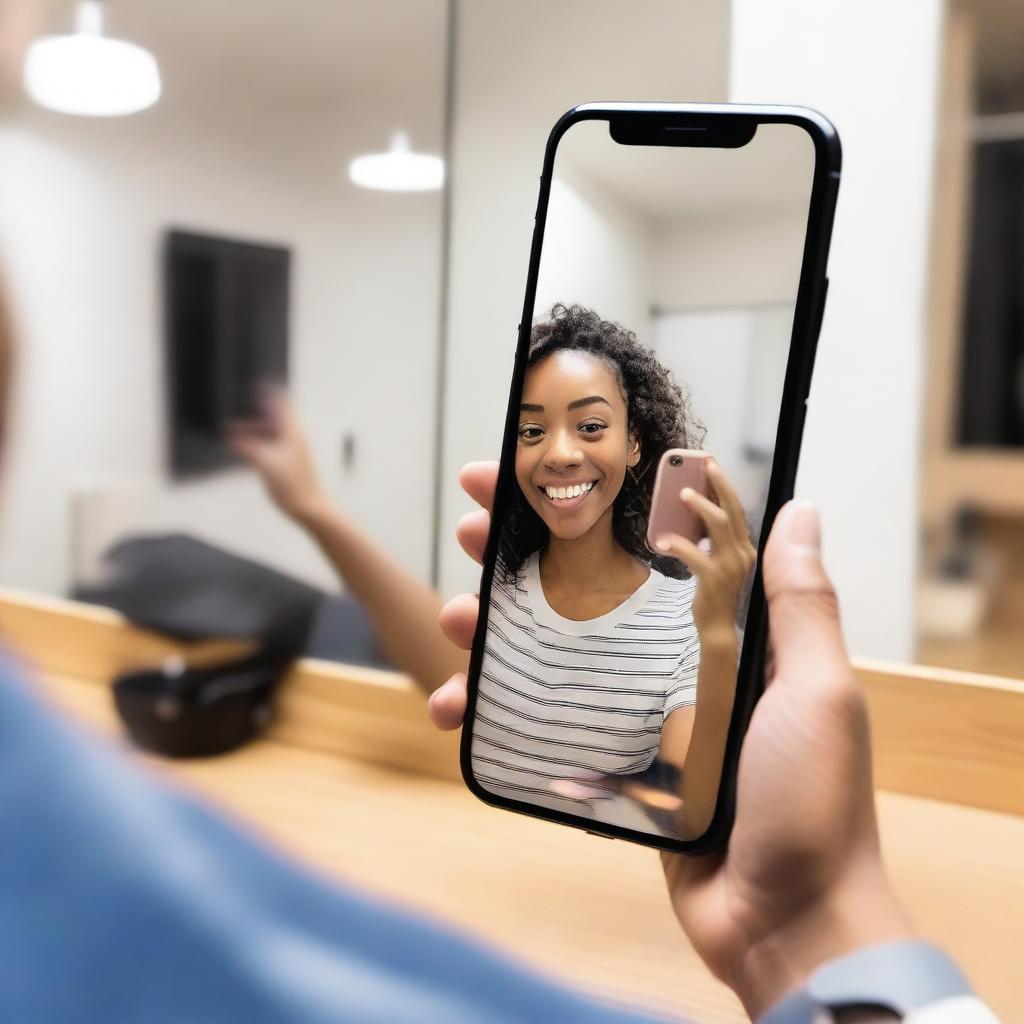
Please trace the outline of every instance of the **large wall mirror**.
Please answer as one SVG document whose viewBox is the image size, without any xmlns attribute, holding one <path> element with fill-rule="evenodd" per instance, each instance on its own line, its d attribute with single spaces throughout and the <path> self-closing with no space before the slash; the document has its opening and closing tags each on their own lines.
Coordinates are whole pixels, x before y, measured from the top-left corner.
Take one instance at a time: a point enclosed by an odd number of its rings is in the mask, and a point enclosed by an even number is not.
<svg viewBox="0 0 1024 1024">
<path fill-rule="evenodd" d="M 17 405 L 7 473 L 0 574 L 6 586 L 63 597 L 95 583 L 105 551 L 127 537 L 184 533 L 334 593 L 338 578 L 312 542 L 268 500 L 257 474 L 224 448 L 224 422 L 252 412 L 254 382 L 283 380 L 330 496 L 417 576 L 428 580 L 431 569 L 443 192 L 361 188 L 350 176 L 351 160 L 395 148 L 442 155 L 448 12 L 445 0 L 255 2 L 114 0 L 101 6 L 104 33 L 148 48 L 158 61 L 163 90 L 156 105 L 125 117 L 88 117 L 45 110 L 12 88 L 0 127 L 0 243 L 20 341 Z M 72 0 L 34 0 L 23 5 L 18 27 L 26 40 L 72 32 L 83 13 Z"/>
</svg>

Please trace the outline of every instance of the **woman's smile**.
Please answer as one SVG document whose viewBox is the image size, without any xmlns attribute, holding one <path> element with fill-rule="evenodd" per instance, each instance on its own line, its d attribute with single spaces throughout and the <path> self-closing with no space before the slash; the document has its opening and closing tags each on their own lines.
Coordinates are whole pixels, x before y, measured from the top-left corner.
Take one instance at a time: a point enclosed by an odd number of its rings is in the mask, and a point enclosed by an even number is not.
<svg viewBox="0 0 1024 1024">
<path fill-rule="evenodd" d="M 548 503 L 560 510 L 572 510 L 583 504 L 597 484 L 598 480 L 590 480 L 573 484 L 555 485 L 538 485 L 538 489 Z"/>
</svg>

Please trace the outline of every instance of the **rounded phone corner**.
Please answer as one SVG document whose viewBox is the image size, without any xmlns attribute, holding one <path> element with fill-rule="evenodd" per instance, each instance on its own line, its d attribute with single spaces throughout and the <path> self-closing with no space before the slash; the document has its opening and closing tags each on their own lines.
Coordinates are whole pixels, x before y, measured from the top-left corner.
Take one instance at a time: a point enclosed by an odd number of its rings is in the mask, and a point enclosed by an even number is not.
<svg viewBox="0 0 1024 1024">
<path fill-rule="evenodd" d="M 839 132 L 835 125 L 825 114 L 814 108 L 807 106 L 797 106 L 790 109 L 796 114 L 792 123 L 801 128 L 809 135 L 819 154 L 824 155 L 824 168 L 829 174 L 838 177 L 842 168 L 842 146 Z"/>
<path fill-rule="evenodd" d="M 564 112 L 557 120 L 550 130 L 546 145 L 546 155 L 545 166 L 549 167 L 553 159 L 555 150 L 562 137 L 572 125 L 582 120 L 588 120 L 595 115 L 587 111 L 594 105 L 584 103 L 575 105 Z"/>
<path fill-rule="evenodd" d="M 460 766 L 460 773 L 464 783 L 474 797 L 491 807 L 502 807 L 503 805 L 499 798 L 482 786 L 473 773 L 471 765 L 464 762 Z"/>
</svg>

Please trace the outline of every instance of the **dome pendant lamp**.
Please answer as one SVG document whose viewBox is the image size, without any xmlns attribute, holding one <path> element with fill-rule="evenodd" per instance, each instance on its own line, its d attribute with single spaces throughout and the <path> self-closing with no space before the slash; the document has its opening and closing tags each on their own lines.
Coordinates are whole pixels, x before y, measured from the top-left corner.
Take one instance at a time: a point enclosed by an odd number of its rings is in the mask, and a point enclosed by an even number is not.
<svg viewBox="0 0 1024 1024">
<path fill-rule="evenodd" d="M 161 82 L 157 62 L 149 51 L 132 43 L 103 36 L 104 0 L 80 0 L 77 11 L 75 34 L 43 37 L 33 42 L 27 52 L 23 72 L 24 89 L 33 101 L 47 109 L 74 115 L 103 117 L 131 114 L 152 106 L 161 95 Z"/>
<path fill-rule="evenodd" d="M 440 157 L 413 152 L 407 134 L 399 132 L 393 135 L 390 148 L 387 152 L 362 156 L 353 159 L 349 166 L 349 175 L 354 184 L 364 188 L 377 190 L 415 192 L 420 191 L 432 191 L 442 188 L 444 181 L 444 162 Z"/>
</svg>

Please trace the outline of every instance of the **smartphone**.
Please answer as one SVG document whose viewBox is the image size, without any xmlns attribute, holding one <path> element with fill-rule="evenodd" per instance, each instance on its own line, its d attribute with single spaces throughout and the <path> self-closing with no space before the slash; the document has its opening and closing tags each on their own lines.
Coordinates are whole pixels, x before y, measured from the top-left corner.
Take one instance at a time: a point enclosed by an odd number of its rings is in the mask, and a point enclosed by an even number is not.
<svg viewBox="0 0 1024 1024">
<path fill-rule="evenodd" d="M 704 537 L 706 532 L 703 520 L 683 503 L 680 496 L 683 489 L 689 487 L 700 495 L 709 496 L 706 472 L 706 461 L 710 456 L 707 452 L 678 449 L 670 449 L 661 456 L 655 481 L 647 529 L 648 546 L 654 551 L 662 534 L 672 533 L 696 543 Z"/>
<path fill-rule="evenodd" d="M 732 824 L 739 747 L 763 685 L 766 615 L 759 554 L 778 508 L 791 496 L 827 280 L 825 269 L 840 172 L 840 144 L 833 126 L 818 112 L 796 107 L 603 103 L 574 107 L 554 125 L 545 153 L 494 504 L 481 582 L 479 618 L 470 663 L 460 765 L 468 787 L 486 803 L 593 833 L 684 853 L 701 853 L 726 841 Z M 693 539 L 708 525 L 686 520 L 674 498 L 685 481 L 699 491 L 705 452 L 711 451 L 721 472 L 715 497 L 734 525 L 705 553 L 720 570 L 699 575 L 651 548 L 648 538 L 666 523 Z M 753 581 L 735 581 L 726 546 L 734 538 L 759 550 Z M 702 588 L 718 588 L 717 600 L 694 603 Z"/>
</svg>

